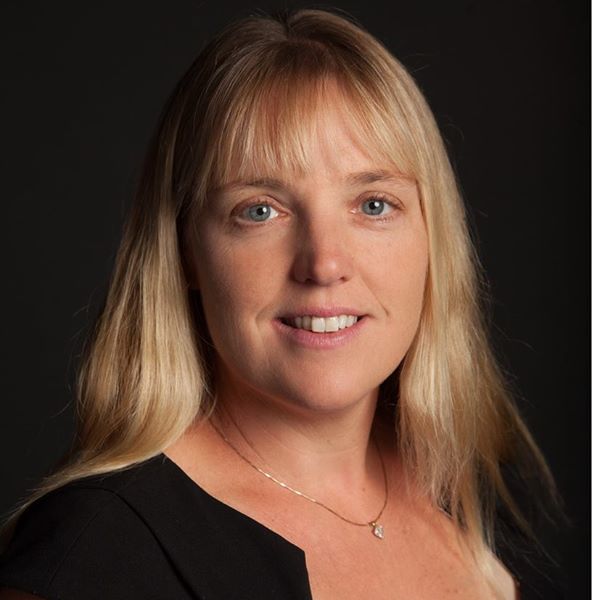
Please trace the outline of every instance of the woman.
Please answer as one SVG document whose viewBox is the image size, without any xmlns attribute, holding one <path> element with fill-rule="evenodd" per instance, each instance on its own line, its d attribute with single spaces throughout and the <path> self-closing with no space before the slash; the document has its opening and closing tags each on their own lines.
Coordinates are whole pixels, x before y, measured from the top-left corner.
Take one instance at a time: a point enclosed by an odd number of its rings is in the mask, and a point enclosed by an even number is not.
<svg viewBox="0 0 600 600">
<path fill-rule="evenodd" d="M 552 496 L 556 492 L 545 462 L 514 407 L 489 346 L 481 313 L 478 264 L 469 239 L 463 206 L 435 121 L 415 84 L 399 62 L 362 28 L 333 13 L 309 10 L 279 18 L 251 17 L 229 27 L 208 45 L 173 92 L 150 149 L 133 210 L 125 231 L 106 304 L 93 334 L 78 381 L 79 431 L 69 463 L 44 484 L 5 529 L 9 542 L 0 567 L 1 598 L 446 598 L 518 598 L 519 580 L 495 554 L 495 511 L 503 507 L 526 534 L 529 529 L 506 484 L 502 466 L 513 462 L 522 473 L 534 467 Z"/>
</svg>

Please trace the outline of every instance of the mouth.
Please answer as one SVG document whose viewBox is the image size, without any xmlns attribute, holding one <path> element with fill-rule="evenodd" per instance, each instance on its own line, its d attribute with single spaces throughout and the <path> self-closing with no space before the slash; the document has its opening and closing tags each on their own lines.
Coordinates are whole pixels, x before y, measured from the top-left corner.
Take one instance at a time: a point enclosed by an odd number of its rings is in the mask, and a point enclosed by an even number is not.
<svg viewBox="0 0 600 600">
<path fill-rule="evenodd" d="M 363 319 L 365 315 L 342 315 L 327 317 L 312 316 L 308 315 L 283 318 L 279 318 L 278 320 L 289 327 L 322 334 L 333 333 L 346 329 L 352 328 L 358 322 Z"/>
</svg>

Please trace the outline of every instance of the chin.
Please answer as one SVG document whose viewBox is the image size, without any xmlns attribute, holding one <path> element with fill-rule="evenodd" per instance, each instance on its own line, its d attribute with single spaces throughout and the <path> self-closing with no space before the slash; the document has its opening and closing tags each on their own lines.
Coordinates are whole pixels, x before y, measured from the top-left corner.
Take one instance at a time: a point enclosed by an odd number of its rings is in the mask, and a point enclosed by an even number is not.
<svg viewBox="0 0 600 600">
<path fill-rule="evenodd" d="M 282 391 L 280 397 L 285 399 L 285 403 L 291 403 L 299 409 L 312 412 L 330 413 L 345 410 L 371 398 L 377 399 L 378 386 L 374 388 L 364 387 L 364 393 L 358 392 L 362 386 L 347 380 L 343 386 L 323 384 L 313 386 L 304 384 L 299 389 Z"/>
</svg>

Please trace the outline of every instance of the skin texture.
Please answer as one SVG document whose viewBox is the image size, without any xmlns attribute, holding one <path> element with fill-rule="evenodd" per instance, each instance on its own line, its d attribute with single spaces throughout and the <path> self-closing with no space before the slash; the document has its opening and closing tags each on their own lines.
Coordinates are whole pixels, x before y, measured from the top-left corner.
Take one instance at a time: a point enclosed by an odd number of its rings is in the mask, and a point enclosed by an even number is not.
<svg viewBox="0 0 600 600">
<path fill-rule="evenodd" d="M 198 242 L 197 279 L 210 331 L 230 376 L 246 379 L 245 383 L 296 407 L 313 411 L 343 409 L 368 394 L 399 364 L 413 338 L 420 315 L 427 262 L 427 241 L 415 183 L 404 180 L 351 187 L 344 185 L 344 177 L 351 173 L 377 170 L 381 165 L 373 164 L 363 150 L 353 145 L 339 122 L 331 120 L 315 148 L 314 171 L 291 182 L 282 190 L 264 186 L 220 193 L 206 212 L 213 213 L 201 224 L 202 239 Z M 307 303 L 320 305 L 339 304 L 355 306 L 371 320 L 361 340 L 335 351 L 305 349 L 287 343 L 274 333 L 272 319 L 284 310 Z M 391 201 L 405 208 L 386 207 L 387 224 L 365 213 L 361 204 L 372 198 L 372 193 L 384 194 Z M 253 222 L 247 211 L 230 219 L 229 211 L 250 200 L 251 204 L 269 203 L 272 207 L 267 221 Z"/>
<path fill-rule="evenodd" d="M 420 206 L 417 184 L 386 164 L 374 161 L 340 114 L 326 108 L 309 148 L 310 168 L 304 173 L 257 173 L 252 179 L 268 177 L 280 180 L 280 184 L 224 186 L 212 195 L 188 234 L 190 285 L 199 290 L 209 331 L 217 351 L 217 391 L 220 405 L 228 408 L 257 453 L 271 465 L 293 476 L 298 484 L 314 482 L 317 475 L 349 488 L 364 483 L 370 433 L 379 384 L 398 366 L 412 342 L 420 319 L 428 260 L 427 233 Z M 308 304 L 320 306 L 340 305 L 354 307 L 368 319 L 359 335 L 348 344 L 332 350 L 304 348 L 282 337 L 272 322 L 278 315 Z M 395 178 L 369 183 L 349 182 L 350 174 L 388 170 Z M 383 209 L 368 202 L 384 200 Z"/>
</svg>

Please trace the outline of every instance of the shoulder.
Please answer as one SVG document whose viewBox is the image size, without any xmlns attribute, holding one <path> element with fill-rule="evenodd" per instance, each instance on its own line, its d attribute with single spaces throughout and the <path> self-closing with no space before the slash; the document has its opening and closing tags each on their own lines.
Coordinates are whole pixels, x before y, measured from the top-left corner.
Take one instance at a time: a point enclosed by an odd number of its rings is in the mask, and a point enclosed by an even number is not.
<svg viewBox="0 0 600 600">
<path fill-rule="evenodd" d="M 19 521 L 7 552 L 0 560 L 0 585 L 35 594 L 47 600 L 95 599 L 128 600 L 156 598 L 226 597 L 230 598 L 310 598 L 304 553 L 280 536 L 206 493 L 163 454 L 120 472 L 83 479 L 46 495 L 27 509 Z"/>
<path fill-rule="evenodd" d="M 148 589 L 161 580 L 165 586 L 173 575 L 168 561 L 150 526 L 127 499 L 126 490 L 133 485 L 140 473 L 139 469 L 134 468 L 127 472 L 117 473 L 102 477 L 89 478 L 67 485 L 44 496 L 32 504 L 21 516 L 6 551 L 0 559 L 0 586 L 22 590 L 47 598 L 105 598 L 150 597 L 156 593 L 156 589 Z M 127 595 L 130 589 L 136 589 L 136 596 Z"/>
</svg>

